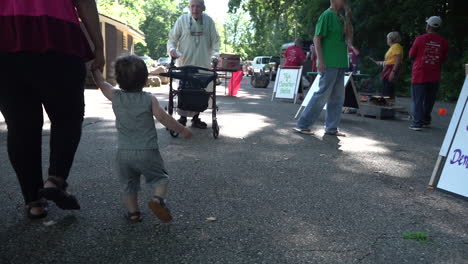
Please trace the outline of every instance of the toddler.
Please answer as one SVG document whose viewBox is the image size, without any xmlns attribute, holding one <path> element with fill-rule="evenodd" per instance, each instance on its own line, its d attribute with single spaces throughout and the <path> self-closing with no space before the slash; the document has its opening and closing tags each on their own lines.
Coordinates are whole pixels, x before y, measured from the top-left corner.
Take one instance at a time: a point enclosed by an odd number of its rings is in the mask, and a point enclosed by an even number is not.
<svg viewBox="0 0 468 264">
<path fill-rule="evenodd" d="M 156 97 L 149 93 L 142 91 L 148 79 L 148 70 L 143 60 L 136 56 L 132 55 L 119 58 L 115 64 L 115 76 L 120 89 L 115 88 L 104 80 L 102 73 L 98 70 L 93 71 L 94 80 L 104 96 L 112 102 L 112 107 L 116 117 L 116 126 L 118 133 L 118 147 L 116 159 L 119 179 L 125 186 L 124 202 L 128 211 L 126 218 L 133 223 L 140 222 L 142 219 L 138 203 L 138 193 L 140 189 L 140 176 L 144 175 L 147 184 L 155 186 L 154 195 L 148 204 L 152 212 L 163 222 L 169 222 L 173 219 L 165 201 L 168 187 L 168 175 L 159 151 L 156 128 L 153 116 L 166 127 L 181 134 L 184 138 L 189 138 L 193 135 L 189 129 L 181 125 L 163 110 Z"/>
</svg>

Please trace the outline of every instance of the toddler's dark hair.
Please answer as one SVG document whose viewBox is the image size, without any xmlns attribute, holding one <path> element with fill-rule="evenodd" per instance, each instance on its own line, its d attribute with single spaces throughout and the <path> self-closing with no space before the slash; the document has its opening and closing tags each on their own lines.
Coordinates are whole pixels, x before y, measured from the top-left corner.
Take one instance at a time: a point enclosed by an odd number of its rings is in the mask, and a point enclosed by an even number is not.
<svg viewBox="0 0 468 264">
<path fill-rule="evenodd" d="M 145 63 L 142 59 L 137 56 L 133 55 L 129 55 L 118 58 L 115 63 L 115 72 L 116 80 L 120 88 L 126 91 L 141 91 L 146 84 L 148 79 L 148 71 L 147 67 Z"/>
</svg>

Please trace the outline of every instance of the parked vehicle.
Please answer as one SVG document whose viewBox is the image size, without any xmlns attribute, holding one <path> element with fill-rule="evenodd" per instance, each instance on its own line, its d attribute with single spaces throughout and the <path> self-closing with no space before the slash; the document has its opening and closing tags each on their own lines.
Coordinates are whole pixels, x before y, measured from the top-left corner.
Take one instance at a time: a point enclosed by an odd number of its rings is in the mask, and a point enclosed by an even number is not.
<svg viewBox="0 0 468 264">
<path fill-rule="evenodd" d="M 252 64 L 253 66 L 253 71 L 255 72 L 259 72 L 264 69 L 265 66 L 270 63 L 271 57 L 272 56 L 258 56 L 260 57 L 255 57 Z"/>
<path fill-rule="evenodd" d="M 171 58 L 169 57 L 161 57 L 163 58 L 159 58 L 158 61 L 160 65 L 165 67 L 168 68 L 169 68 L 171 62 Z"/>
</svg>

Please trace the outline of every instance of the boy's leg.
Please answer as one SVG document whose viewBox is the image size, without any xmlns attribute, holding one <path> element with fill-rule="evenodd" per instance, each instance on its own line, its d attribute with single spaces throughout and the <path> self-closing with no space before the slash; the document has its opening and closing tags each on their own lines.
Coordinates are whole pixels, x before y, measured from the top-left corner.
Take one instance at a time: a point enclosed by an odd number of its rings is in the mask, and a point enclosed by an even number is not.
<svg viewBox="0 0 468 264">
<path fill-rule="evenodd" d="M 166 199 L 168 191 L 168 184 L 160 184 L 155 188 L 154 195 L 155 197 L 159 197 L 163 199 Z"/>
<path fill-rule="evenodd" d="M 148 205 L 153 212 L 160 220 L 164 222 L 168 222 L 172 220 L 172 216 L 165 202 L 167 196 L 168 184 L 169 180 L 167 172 L 164 166 L 164 162 L 160 154 L 159 150 L 150 150 L 141 152 L 145 156 L 140 158 L 142 162 L 139 167 L 141 168 L 142 172 L 146 179 L 146 183 L 155 186 L 153 199 L 147 203 Z"/>
<path fill-rule="evenodd" d="M 319 91 L 315 92 L 313 96 L 301 115 L 301 116 L 297 123 L 297 128 L 302 129 L 307 129 L 317 120 L 321 113 L 331 93 L 336 81 L 336 77 L 338 69 L 334 68 L 327 68 L 325 72 L 320 74 L 319 87 Z"/>
<path fill-rule="evenodd" d="M 135 159 L 133 159 L 136 155 L 134 151 L 128 151 L 118 150 L 116 159 L 117 169 L 119 180 L 124 186 L 124 193 L 123 197 L 124 203 L 129 213 L 139 212 L 138 197 L 138 193 L 140 190 L 140 172 L 134 169 L 132 165 Z"/>
<path fill-rule="evenodd" d="M 138 199 L 138 193 L 126 193 L 123 197 L 124 203 L 129 213 L 139 212 Z"/>
<path fill-rule="evenodd" d="M 332 91 L 328 99 L 327 106 L 325 128 L 326 133 L 336 134 L 338 131 L 338 127 L 340 123 L 342 114 L 342 109 L 345 99 L 344 74 L 345 69 L 337 69 L 336 77 L 336 81 L 331 89 Z"/>
</svg>

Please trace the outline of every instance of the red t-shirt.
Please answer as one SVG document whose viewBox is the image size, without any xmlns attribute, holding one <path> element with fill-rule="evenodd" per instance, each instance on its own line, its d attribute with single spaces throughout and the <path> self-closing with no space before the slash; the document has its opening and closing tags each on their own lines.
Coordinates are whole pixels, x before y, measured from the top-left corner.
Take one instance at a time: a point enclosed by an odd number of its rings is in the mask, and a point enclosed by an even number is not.
<svg viewBox="0 0 468 264">
<path fill-rule="evenodd" d="M 284 66 L 286 67 L 291 66 L 300 66 L 302 62 L 306 60 L 306 57 L 303 50 L 300 48 L 295 46 L 291 46 L 285 51 L 284 56 L 286 58 Z"/>
<path fill-rule="evenodd" d="M 448 53 L 448 41 L 440 35 L 433 33 L 429 33 L 417 37 L 410 51 L 410 56 L 414 61 L 412 71 L 412 83 L 418 83 L 439 82 L 441 78 L 441 73 L 442 63 L 446 60 Z"/>
<path fill-rule="evenodd" d="M 2 39 L 0 42 L 0 52 L 7 52 L 11 53 L 25 51 L 42 53 L 51 50 L 64 54 L 80 56 L 87 61 L 93 58 L 93 54 L 91 50 L 88 42 L 80 26 L 78 15 L 72 0 L 0 0 L 0 30 Z"/>
</svg>

